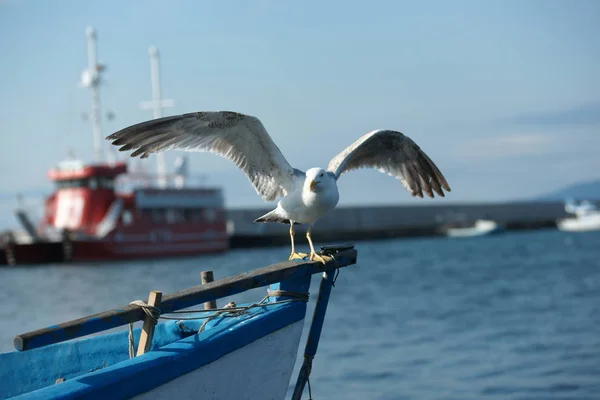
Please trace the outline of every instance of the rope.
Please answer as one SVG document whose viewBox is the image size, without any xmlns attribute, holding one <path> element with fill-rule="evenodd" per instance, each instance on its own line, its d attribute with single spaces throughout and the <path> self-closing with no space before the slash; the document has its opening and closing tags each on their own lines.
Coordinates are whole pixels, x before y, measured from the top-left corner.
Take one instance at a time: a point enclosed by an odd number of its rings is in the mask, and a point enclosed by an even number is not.
<svg viewBox="0 0 600 400">
<path fill-rule="evenodd" d="M 307 292 L 296 292 L 277 289 L 278 290 L 268 290 L 268 295 L 265 297 L 291 297 L 294 299 L 300 300 L 301 301 L 308 302 L 309 298 L 309 293 Z"/>
<path fill-rule="evenodd" d="M 246 312 L 245 307 L 237 307 L 235 301 L 234 303 L 233 301 L 229 303 L 219 311 L 216 312 L 205 320 L 198 331 L 199 333 L 204 331 L 205 328 L 209 321 L 224 313 L 226 313 L 230 312 L 236 314 L 234 315 L 228 315 L 231 316 L 238 316 Z M 238 310 L 240 311 L 231 310 L 233 309 L 245 309 L 243 310 Z"/>
<path fill-rule="evenodd" d="M 250 309 L 259 307 L 261 308 L 273 305 L 299 301 L 309 302 L 309 292 L 297 292 L 282 290 L 268 290 L 268 294 L 260 302 L 245 306 L 238 306 L 232 301 L 222 308 L 211 309 L 207 310 L 202 309 L 198 310 L 183 310 L 173 311 L 168 314 L 210 313 L 212 315 L 188 317 L 170 317 L 161 315 L 159 308 L 149 305 L 141 300 L 132 301 L 130 305 L 138 306 L 151 318 L 154 324 L 158 323 L 159 318 L 169 320 L 191 320 L 206 319 L 201 326 L 198 332 L 203 332 L 208 322 L 219 316 L 224 317 L 235 317 L 246 313 Z M 133 322 L 129 322 L 129 358 L 135 358 L 135 346 L 133 332 Z M 270 297 L 292 297 L 288 299 L 272 302 L 266 302 Z"/>
<path fill-rule="evenodd" d="M 308 302 L 309 298 L 309 293 L 287 291 L 283 290 L 268 290 L 268 294 L 259 302 L 243 307 L 238 307 L 235 302 L 228 303 L 224 308 L 208 310 L 206 311 L 216 311 L 204 321 L 198 332 L 203 332 L 209 321 L 219 316 L 233 317 L 241 315 L 247 312 L 250 308 L 263 307 L 278 304 L 296 301 L 301 301 Z M 281 296 L 293 297 L 289 299 L 266 303 L 269 297 L 283 297 Z M 205 318 L 204 316 L 199 318 Z"/>
<path fill-rule="evenodd" d="M 340 269 L 336 269 L 335 272 L 334 277 L 332 283 L 332 287 L 335 287 L 335 283 L 336 283 L 338 276 L 339 278 Z"/>
<path fill-rule="evenodd" d="M 150 317 L 153 323 L 157 324 L 158 320 L 160 317 L 160 310 L 158 307 L 152 306 L 148 304 L 141 300 L 134 300 L 129 304 L 140 307 L 148 317 Z M 135 346 L 133 332 L 133 322 L 129 322 L 129 355 L 130 359 L 135 357 Z"/>
<path fill-rule="evenodd" d="M 308 387 L 309 395 L 309 399 L 307 400 L 312 400 L 312 392 L 309 378 L 312 371 L 312 364 L 313 356 L 306 354 L 304 356 L 304 363 L 306 366 L 306 378 Z"/>
</svg>

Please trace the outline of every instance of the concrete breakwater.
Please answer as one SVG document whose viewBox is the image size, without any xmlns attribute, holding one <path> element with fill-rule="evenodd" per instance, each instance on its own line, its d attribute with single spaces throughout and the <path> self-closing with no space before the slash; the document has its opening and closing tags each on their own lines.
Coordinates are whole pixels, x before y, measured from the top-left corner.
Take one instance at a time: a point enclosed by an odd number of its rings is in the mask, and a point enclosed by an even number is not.
<svg viewBox="0 0 600 400">
<path fill-rule="evenodd" d="M 313 229 L 313 237 L 320 243 L 367 240 L 385 238 L 442 235 L 448 226 L 467 225 L 478 219 L 490 219 L 504 225 L 507 230 L 551 228 L 556 227 L 556 220 L 567 216 L 562 202 L 508 202 L 506 203 L 474 203 L 414 206 L 412 205 L 380 206 L 340 207 L 316 223 Z M 289 226 L 278 224 L 263 224 L 253 223 L 254 219 L 269 211 L 268 207 L 258 209 L 228 209 L 229 224 L 228 228 L 231 239 L 231 248 L 289 245 Z M 307 227 L 300 225 L 296 229 L 301 243 Z"/>
</svg>

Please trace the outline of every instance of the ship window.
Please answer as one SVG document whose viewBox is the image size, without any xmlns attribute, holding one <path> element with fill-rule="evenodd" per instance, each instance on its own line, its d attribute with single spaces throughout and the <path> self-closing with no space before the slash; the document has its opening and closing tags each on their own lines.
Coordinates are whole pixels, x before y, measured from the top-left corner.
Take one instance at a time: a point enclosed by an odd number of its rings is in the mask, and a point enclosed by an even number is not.
<svg viewBox="0 0 600 400">
<path fill-rule="evenodd" d="M 73 188 L 80 187 L 84 181 L 80 180 L 60 180 L 62 181 L 57 181 L 57 182 L 56 186 L 60 189 L 69 188 Z"/>
<path fill-rule="evenodd" d="M 207 208 L 204 213 L 205 218 L 207 221 L 212 223 L 216 221 L 217 217 L 217 211 L 212 208 Z"/>
<path fill-rule="evenodd" d="M 92 189 L 96 189 L 98 185 L 98 181 L 93 178 L 89 180 L 87 179 L 81 179 L 61 180 L 56 182 L 56 186 L 58 189 L 73 188 L 84 188 L 88 187 Z M 112 179 L 111 182 L 104 185 L 112 188 Z"/>
<path fill-rule="evenodd" d="M 133 216 L 130 210 L 124 210 L 122 216 L 122 220 L 124 225 L 130 225 L 133 221 Z"/>
<path fill-rule="evenodd" d="M 168 209 L 166 214 L 168 223 L 180 223 L 185 221 L 185 215 L 183 210 L 177 209 Z"/>
<path fill-rule="evenodd" d="M 175 223 L 175 214 L 173 209 L 168 209 L 166 213 L 166 217 L 167 223 Z"/>
<path fill-rule="evenodd" d="M 183 220 L 181 221 L 190 223 L 191 222 L 199 222 L 203 220 L 202 209 L 184 209 L 182 214 Z"/>
<path fill-rule="evenodd" d="M 195 222 L 202 222 L 203 220 L 203 210 L 201 209 L 193 209 L 192 212 L 192 221 Z"/>
<path fill-rule="evenodd" d="M 137 218 L 144 221 L 152 221 L 153 217 L 153 215 L 152 210 L 146 209 L 139 209 L 137 212 Z"/>
<path fill-rule="evenodd" d="M 111 178 L 110 178 L 103 177 L 99 178 L 99 187 L 105 189 L 113 189 L 114 187 L 114 180 Z"/>
<path fill-rule="evenodd" d="M 165 210 L 163 209 L 153 209 L 152 212 L 152 219 L 154 223 L 160 223 L 164 222 L 165 218 Z"/>
<path fill-rule="evenodd" d="M 203 208 L 187 208 L 185 209 L 176 209 L 175 211 L 177 214 L 176 220 L 179 222 L 183 222 L 190 223 L 200 222 L 204 221 Z"/>
</svg>

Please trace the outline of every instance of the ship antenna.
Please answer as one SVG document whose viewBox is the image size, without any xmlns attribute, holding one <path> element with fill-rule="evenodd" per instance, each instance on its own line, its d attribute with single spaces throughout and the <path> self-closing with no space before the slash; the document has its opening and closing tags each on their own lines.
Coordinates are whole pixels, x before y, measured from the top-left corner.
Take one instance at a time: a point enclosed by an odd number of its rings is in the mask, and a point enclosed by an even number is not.
<svg viewBox="0 0 600 400">
<path fill-rule="evenodd" d="M 100 64 L 97 59 L 96 36 L 96 31 L 91 27 L 87 27 L 86 32 L 88 43 L 88 68 L 83 71 L 80 84 L 85 88 L 91 89 L 92 95 L 92 106 L 91 119 L 93 131 L 93 136 L 94 156 L 95 162 L 102 162 L 103 158 L 102 135 L 100 117 L 100 97 L 99 88 L 101 81 L 101 75 L 106 67 Z"/>
<path fill-rule="evenodd" d="M 162 116 L 162 109 L 168 107 L 173 107 L 176 103 L 171 99 L 162 99 L 160 80 L 159 64 L 160 58 L 157 47 L 151 46 L 149 50 L 151 72 L 152 92 L 152 100 L 140 103 L 140 109 L 152 109 L 154 119 L 161 118 Z M 156 153 L 157 163 L 157 171 L 159 187 L 167 187 L 166 166 L 164 153 Z"/>
</svg>

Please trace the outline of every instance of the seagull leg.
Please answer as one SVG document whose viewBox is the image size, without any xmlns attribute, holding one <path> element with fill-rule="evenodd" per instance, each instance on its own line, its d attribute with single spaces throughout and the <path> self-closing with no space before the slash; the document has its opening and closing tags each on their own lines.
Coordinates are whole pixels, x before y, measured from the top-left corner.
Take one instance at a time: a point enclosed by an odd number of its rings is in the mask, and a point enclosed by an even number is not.
<svg viewBox="0 0 600 400">
<path fill-rule="evenodd" d="M 307 240 L 308 240 L 311 251 L 310 256 L 310 260 L 313 261 L 313 260 L 318 261 L 324 264 L 327 262 L 332 260 L 332 257 L 318 255 L 315 250 L 311 239 L 311 235 L 312 225 L 308 228 L 306 235 Z"/>
<path fill-rule="evenodd" d="M 291 246 L 292 250 L 290 255 L 289 260 L 300 259 L 305 259 L 303 258 L 309 255 L 305 253 L 299 253 L 295 251 L 294 238 L 295 231 L 294 230 L 293 226 L 294 222 L 290 221 L 290 231 Z"/>
</svg>

